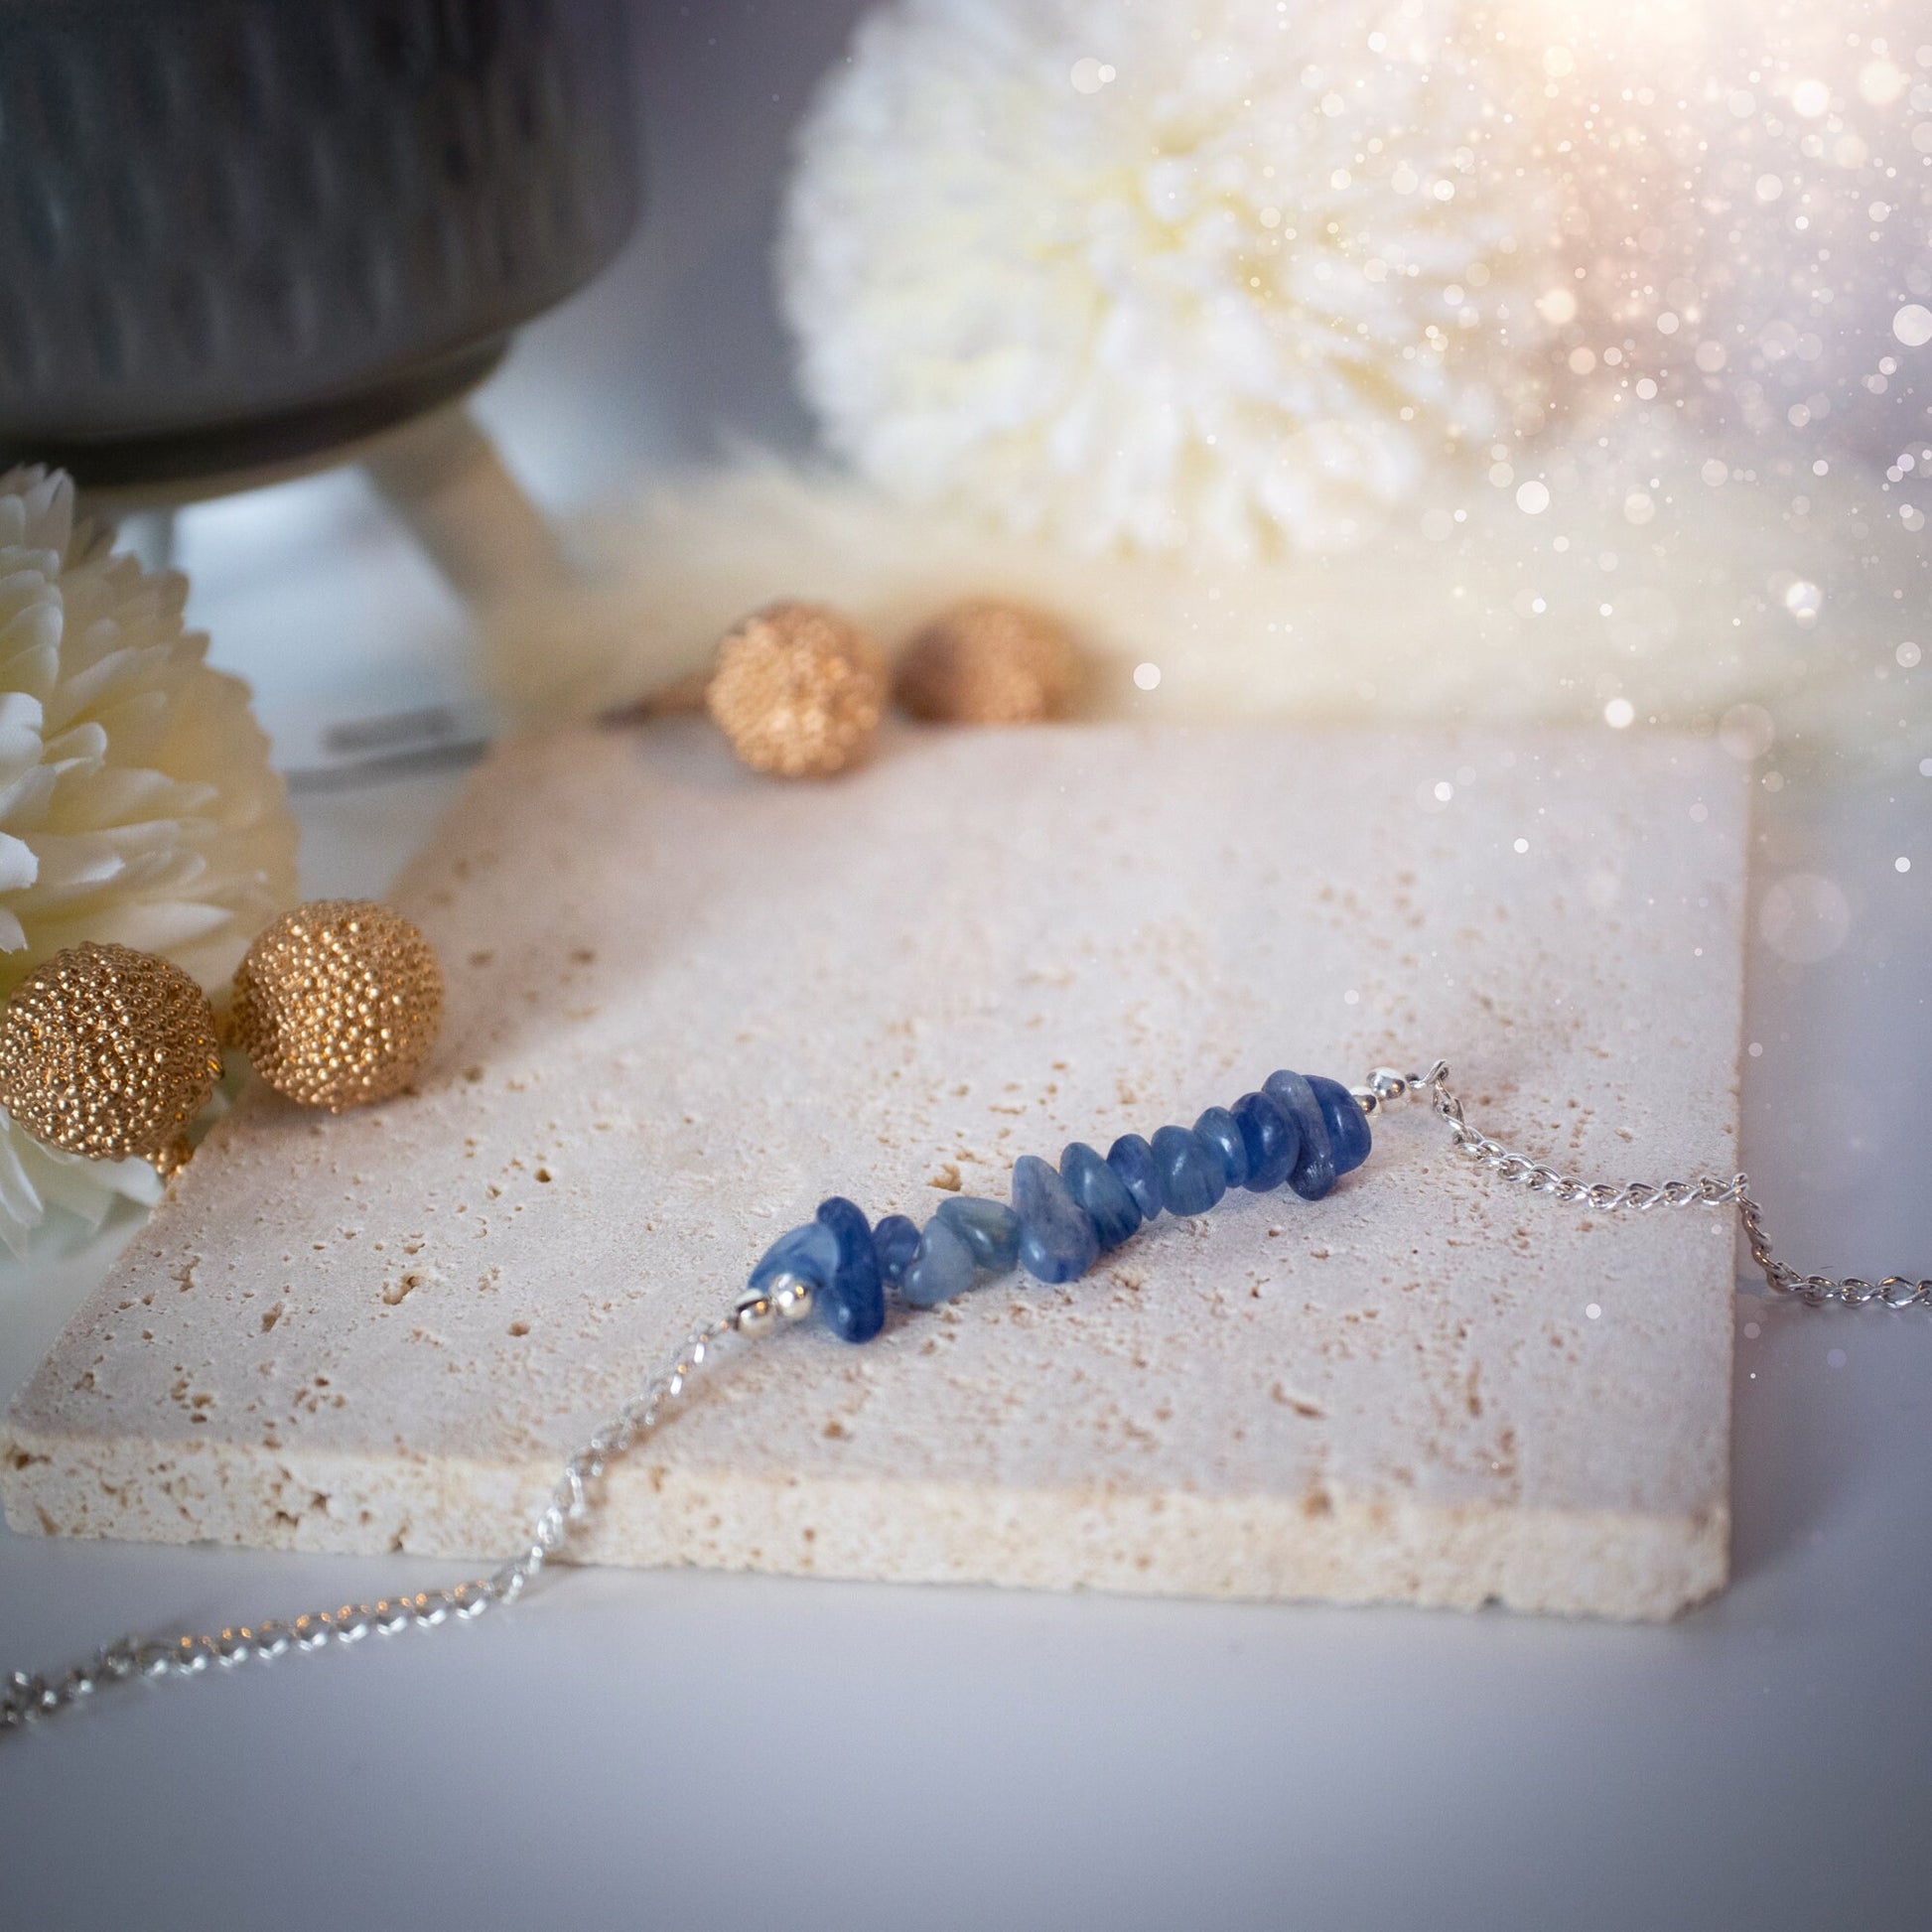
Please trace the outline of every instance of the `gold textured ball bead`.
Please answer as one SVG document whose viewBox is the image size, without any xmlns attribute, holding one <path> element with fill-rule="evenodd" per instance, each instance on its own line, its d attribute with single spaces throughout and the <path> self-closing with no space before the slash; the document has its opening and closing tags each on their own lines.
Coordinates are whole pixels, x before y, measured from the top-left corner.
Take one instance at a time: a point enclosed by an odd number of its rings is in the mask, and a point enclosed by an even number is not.
<svg viewBox="0 0 1932 1932">
<path fill-rule="evenodd" d="M 914 717 L 939 722 L 986 724 L 1028 724 L 1063 715 L 1072 705 L 1080 680 L 1080 657 L 1066 626 L 1047 614 L 1005 600 L 977 599 L 953 607 L 928 625 L 907 648 L 897 667 L 896 696 Z"/>
<path fill-rule="evenodd" d="M 862 759 L 872 746 L 888 686 L 884 658 L 865 632 L 837 612 L 808 604 L 783 602 L 746 619 L 722 643 L 707 693 L 707 706 L 742 760 L 752 768 L 788 777 L 828 776 Z"/>
<path fill-rule="evenodd" d="M 143 1158 L 170 1172 L 186 1157 L 186 1132 L 211 1096 L 221 1068 L 213 1016 L 207 995 L 191 976 L 157 956 L 115 944 L 86 943 L 52 955 L 17 988 L 0 1016 L 0 1104 L 28 1132 L 57 1149 L 96 1159 Z"/>
<path fill-rule="evenodd" d="M 256 938 L 235 975 L 231 1023 L 235 1036 L 263 1080 L 298 1104 L 340 1111 L 392 1097 L 410 1082 L 432 1049 L 441 1026 L 445 985 L 434 953 L 418 927 L 391 908 L 366 900 L 321 900 L 302 905 L 269 926 Z"/>
</svg>

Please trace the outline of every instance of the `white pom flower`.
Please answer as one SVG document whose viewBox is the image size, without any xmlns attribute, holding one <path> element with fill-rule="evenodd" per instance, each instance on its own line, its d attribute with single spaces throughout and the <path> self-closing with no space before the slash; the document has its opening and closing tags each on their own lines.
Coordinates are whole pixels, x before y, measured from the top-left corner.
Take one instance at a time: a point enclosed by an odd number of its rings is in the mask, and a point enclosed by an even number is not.
<svg viewBox="0 0 1932 1932">
<path fill-rule="evenodd" d="M 1555 276 L 1550 194 L 1482 57 L 1456 44 L 1448 0 L 1398 0 L 1365 9 L 1262 0 L 899 0 L 868 18 L 803 129 L 780 257 L 785 303 L 801 345 L 802 380 L 834 446 L 867 477 L 915 502 L 962 501 L 1018 532 L 1057 536 L 1085 546 L 1165 549 L 1202 540 L 1235 557 L 1359 540 L 1449 447 L 1489 440 L 1535 420 L 1545 323 L 1534 302 Z"/>
<path fill-rule="evenodd" d="M 147 573 L 73 518 L 73 490 L 67 477 L 30 468 L 0 476 L 0 1000 L 43 958 L 79 941 L 118 942 L 165 955 L 211 988 L 228 977 L 255 931 L 294 897 L 295 828 L 242 683 L 206 666 L 206 637 L 184 631 L 185 579 Z M 156 1178 L 146 1163 L 93 1163 L 46 1150 L 0 1114 L 0 1242 L 20 1254 L 53 1206 L 97 1223 L 117 1193 L 152 1199 Z"/>
</svg>

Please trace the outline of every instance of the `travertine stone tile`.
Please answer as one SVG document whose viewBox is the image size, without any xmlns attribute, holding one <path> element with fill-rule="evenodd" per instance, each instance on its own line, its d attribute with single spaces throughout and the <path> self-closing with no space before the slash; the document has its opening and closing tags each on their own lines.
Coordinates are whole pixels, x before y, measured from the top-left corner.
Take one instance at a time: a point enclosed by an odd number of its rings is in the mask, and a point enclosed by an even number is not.
<svg viewBox="0 0 1932 1932">
<path fill-rule="evenodd" d="M 1586 735 L 1502 738 L 1107 727 L 891 735 L 867 770 L 821 786 L 745 775 L 698 723 L 523 740 L 498 750 L 397 896 L 437 942 L 451 981 L 448 1032 L 418 1095 L 361 1116 L 314 1118 L 256 1093 L 222 1124 L 13 1407 L 0 1470 L 9 1522 L 49 1533 L 492 1556 L 514 1546 L 563 1452 L 620 1403 L 694 1317 L 725 1306 L 764 1244 L 831 1191 L 923 1217 L 949 1187 L 1003 1194 L 1014 1157 L 1192 1117 L 1287 1064 L 1354 1081 L 1371 1062 L 1449 1055 L 1478 1120 L 1592 1175 L 1659 1178 L 1732 1163 L 1745 842 L 1743 789 L 1729 760 L 1690 741 Z M 1663 1617 L 1725 1580 L 1732 1245 L 1727 1218 L 1693 1212 L 1611 1222 L 1501 1187 L 1455 1159 L 1420 1111 L 1382 1126 L 1372 1163 L 1321 1203 L 1242 1194 L 1198 1222 L 1163 1220 L 1067 1289 L 995 1285 L 852 1350 L 811 1329 L 746 1353 L 615 1472 L 580 1549 L 589 1559 L 1261 1597 L 1385 1598 Z"/>
</svg>

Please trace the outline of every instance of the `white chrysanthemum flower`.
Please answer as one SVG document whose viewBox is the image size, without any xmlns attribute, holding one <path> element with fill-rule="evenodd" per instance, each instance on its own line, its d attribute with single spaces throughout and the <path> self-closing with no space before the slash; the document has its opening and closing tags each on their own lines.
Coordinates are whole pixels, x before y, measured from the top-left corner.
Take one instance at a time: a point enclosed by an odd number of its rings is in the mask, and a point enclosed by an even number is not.
<svg viewBox="0 0 1932 1932">
<path fill-rule="evenodd" d="M 1415 487 L 1447 447 L 1486 441 L 1536 420 L 1544 322 L 1534 303 L 1555 277 L 1550 197 L 1481 57 L 1454 42 L 1449 0 L 1329 8 L 1311 0 L 899 0 L 868 18 L 803 129 L 780 257 L 785 304 L 801 345 L 802 382 L 834 446 L 870 479 L 914 501 L 958 500 L 1018 532 L 1065 537 L 1083 546 L 1164 549 L 1202 540 L 1235 557 L 1358 540 Z"/>
<path fill-rule="evenodd" d="M 294 897 L 296 832 L 244 685 L 205 664 L 206 637 L 183 630 L 186 582 L 176 574 L 151 575 L 73 518 L 73 489 L 66 476 L 28 468 L 0 476 L 0 999 L 8 995 L 36 962 L 81 940 L 122 943 L 165 955 L 212 989 L 230 974 L 255 931 Z M 117 1193 L 152 1199 L 155 1174 L 145 1162 L 93 1163 L 44 1149 L 0 1114 L 0 1242 L 21 1253 L 52 1206 L 97 1223 Z"/>
</svg>

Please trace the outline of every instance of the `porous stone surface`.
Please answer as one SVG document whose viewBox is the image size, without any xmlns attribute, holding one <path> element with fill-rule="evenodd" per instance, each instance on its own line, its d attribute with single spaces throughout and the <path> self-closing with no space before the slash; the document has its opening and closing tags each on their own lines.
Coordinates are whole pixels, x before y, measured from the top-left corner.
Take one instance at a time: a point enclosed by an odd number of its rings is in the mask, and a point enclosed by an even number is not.
<svg viewBox="0 0 1932 1932">
<path fill-rule="evenodd" d="M 1588 1176 L 1660 1178 L 1732 1167 L 1746 827 L 1738 770 L 1711 747 L 1672 738 L 1413 736 L 1093 727 L 889 732 L 868 768 L 819 787 L 758 779 L 697 721 L 519 740 L 497 750 L 394 897 L 437 945 L 449 980 L 446 1032 L 415 1092 L 374 1111 L 323 1118 L 257 1089 L 222 1122 L 11 1409 L 0 1466 L 8 1522 L 24 1531 L 487 1557 L 516 1546 L 562 1455 L 627 1397 L 693 1320 L 725 1308 L 767 1243 L 833 1192 L 922 1221 L 953 1190 L 1004 1198 L 1014 1158 L 1191 1120 L 1289 1066 L 1356 1081 L 1369 1065 L 1448 1055 L 1476 1122 Z M 669 1424 L 613 1469 L 575 1551 L 589 1560 L 1255 1597 L 1386 1598 L 1658 1618 L 1718 1588 L 1725 1570 L 1732 1223 L 1698 1210 L 1609 1219 L 1507 1188 L 1449 1152 L 1440 1123 L 1416 1109 L 1381 1124 L 1371 1160 L 1320 1201 L 1235 1190 L 1208 1216 L 1158 1221 L 1060 1288 L 1014 1279 L 929 1311 L 902 1310 L 862 1349 L 807 1328 L 732 1353 Z"/>
</svg>

